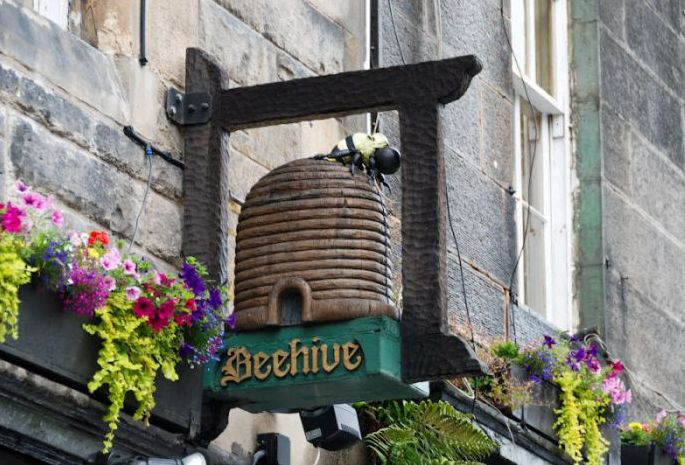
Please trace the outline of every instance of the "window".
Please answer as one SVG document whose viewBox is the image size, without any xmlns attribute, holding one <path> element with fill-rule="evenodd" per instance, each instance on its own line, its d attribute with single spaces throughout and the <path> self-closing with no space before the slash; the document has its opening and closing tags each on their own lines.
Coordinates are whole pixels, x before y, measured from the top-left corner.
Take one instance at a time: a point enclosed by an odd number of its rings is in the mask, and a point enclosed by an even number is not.
<svg viewBox="0 0 685 465">
<path fill-rule="evenodd" d="M 59 25 L 62 29 L 67 29 L 68 24 L 69 6 L 69 0 L 34 0 L 33 3 L 34 10 L 43 16 Z"/>
<path fill-rule="evenodd" d="M 518 270 L 519 302 L 531 308 L 552 323 L 562 329 L 571 329 L 571 224 L 569 116 L 569 77 L 567 49 L 567 14 L 565 0 L 512 0 L 511 13 L 512 44 L 516 61 L 513 60 L 514 100 L 514 136 L 515 166 L 514 181 L 519 247 L 525 246 Z M 529 233 L 524 235 L 525 225 Z"/>
</svg>

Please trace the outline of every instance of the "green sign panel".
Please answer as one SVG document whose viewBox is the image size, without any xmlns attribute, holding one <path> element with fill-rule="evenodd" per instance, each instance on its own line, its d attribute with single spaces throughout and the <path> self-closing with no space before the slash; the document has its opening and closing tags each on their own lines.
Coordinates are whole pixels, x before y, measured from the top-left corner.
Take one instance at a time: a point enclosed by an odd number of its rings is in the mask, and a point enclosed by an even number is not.
<svg viewBox="0 0 685 465">
<path fill-rule="evenodd" d="M 234 403 L 247 411 L 256 412 L 269 410 L 302 409 L 332 404 L 422 397 L 427 395 L 427 383 L 408 385 L 401 381 L 401 370 L 399 324 L 388 317 L 367 317 L 348 321 L 304 326 L 291 326 L 229 335 L 225 340 L 225 350 L 222 358 L 209 367 L 204 376 L 204 386 L 209 395 Z"/>
</svg>

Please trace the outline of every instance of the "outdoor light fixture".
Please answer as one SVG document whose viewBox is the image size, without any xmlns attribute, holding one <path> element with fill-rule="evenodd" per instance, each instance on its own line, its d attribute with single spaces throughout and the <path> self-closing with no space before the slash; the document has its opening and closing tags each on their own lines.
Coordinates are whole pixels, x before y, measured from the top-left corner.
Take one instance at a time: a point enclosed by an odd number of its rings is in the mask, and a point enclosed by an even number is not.
<svg viewBox="0 0 685 465">
<path fill-rule="evenodd" d="M 315 446 L 331 451 L 341 450 L 350 447 L 362 439 L 356 410 L 350 404 L 338 404 L 311 410 L 300 410 L 300 416 L 307 441 Z"/>
<path fill-rule="evenodd" d="M 116 454 L 111 454 L 108 458 L 106 462 L 107 465 L 207 465 L 207 462 L 204 456 L 200 453 L 196 452 L 181 459 L 171 459 L 161 458 L 143 457 L 139 456 L 124 458 Z"/>
<path fill-rule="evenodd" d="M 257 448 L 252 459 L 251 465 L 290 465 L 290 441 L 288 437 L 278 433 L 267 433 L 257 435 Z"/>
</svg>

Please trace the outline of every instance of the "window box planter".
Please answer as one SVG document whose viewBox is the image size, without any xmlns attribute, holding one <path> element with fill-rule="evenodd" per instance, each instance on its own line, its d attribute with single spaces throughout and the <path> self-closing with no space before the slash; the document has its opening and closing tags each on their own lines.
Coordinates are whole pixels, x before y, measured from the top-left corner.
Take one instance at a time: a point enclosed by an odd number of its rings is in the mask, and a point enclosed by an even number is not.
<svg viewBox="0 0 685 465">
<path fill-rule="evenodd" d="M 640 446 L 621 444 L 621 465 L 674 465 L 675 461 L 670 457 L 664 453 L 662 449 L 653 445 L 645 446 Z"/>
<path fill-rule="evenodd" d="M 556 385 L 545 381 L 533 386 L 533 397 L 535 405 L 527 405 L 518 409 L 513 412 L 514 417 L 524 422 L 527 427 L 553 441 L 557 443 L 557 437 L 554 431 L 553 425 L 556 420 L 555 409 L 559 408 L 559 402 L 560 390 Z M 526 374 L 524 369 L 513 365 L 511 368 L 513 377 L 523 380 L 526 379 Z"/>
<path fill-rule="evenodd" d="M 99 349 L 99 340 L 83 331 L 82 324 L 88 321 L 87 317 L 64 311 L 58 297 L 53 293 L 40 290 L 36 286 L 30 285 L 20 289 L 19 337 L 16 341 L 8 337 L 5 343 L 0 345 L 0 357 L 50 379 L 87 394 L 87 385 L 97 367 L 96 361 Z M 151 423 L 173 432 L 182 433 L 198 430 L 202 399 L 202 374 L 200 369 L 192 370 L 185 365 L 178 367 L 179 381 L 171 382 L 159 376 L 157 380 L 156 406 L 152 412 Z M 91 397 L 106 402 L 106 395 L 98 391 Z M 128 412 L 134 411 L 129 407 Z"/>
</svg>

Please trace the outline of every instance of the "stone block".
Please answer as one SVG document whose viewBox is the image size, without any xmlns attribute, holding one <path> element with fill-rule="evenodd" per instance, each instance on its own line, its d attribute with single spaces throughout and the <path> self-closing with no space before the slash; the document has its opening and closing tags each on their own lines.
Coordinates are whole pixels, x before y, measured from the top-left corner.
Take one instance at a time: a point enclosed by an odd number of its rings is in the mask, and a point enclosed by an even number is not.
<svg viewBox="0 0 685 465">
<path fill-rule="evenodd" d="M 182 242 L 183 214 L 181 206 L 151 191 L 149 195 L 140 219 L 139 231 L 135 242 L 145 248 L 151 253 L 166 260 L 180 268 L 182 262 Z M 140 208 L 143 196 L 139 196 L 133 199 L 139 204 L 135 208 Z"/>
<path fill-rule="evenodd" d="M 212 56 L 217 63 L 227 74 L 230 79 L 242 85 L 252 85 L 266 83 L 275 80 L 277 73 L 277 54 L 273 47 L 262 36 L 212 0 L 200 0 L 200 47 Z"/>
<path fill-rule="evenodd" d="M 668 92 L 627 53 L 623 48 L 604 32 L 601 33 L 601 92 L 606 103 L 615 111 L 634 125 L 650 142 L 664 150 L 675 164 L 682 167 L 685 165 L 685 153 L 683 145 L 683 117 L 681 109 L 681 103 Z"/>
<path fill-rule="evenodd" d="M 465 0 L 453 0 L 448 2 L 442 1 L 442 25 L 445 57 L 465 55 L 475 55 L 483 62 L 483 70 L 477 79 L 485 79 L 501 89 L 505 94 L 510 95 L 512 91 L 511 58 L 504 29 L 511 30 L 509 19 L 501 16 L 499 6 L 489 2 Z"/>
<path fill-rule="evenodd" d="M 658 13 L 668 25 L 681 32 L 681 34 L 685 34 L 685 20 L 682 13 L 685 11 L 685 3 L 681 0 L 646 0 Z"/>
<path fill-rule="evenodd" d="M 481 106 L 482 110 L 481 129 L 481 166 L 484 172 L 501 183 L 505 187 L 512 186 L 514 177 L 513 116 L 513 102 L 503 95 L 487 86 L 483 85 L 480 89 Z M 455 105 L 460 104 L 456 101 Z"/>
<path fill-rule="evenodd" d="M 237 151 L 232 151 L 229 160 L 229 189 L 233 197 L 243 202 L 253 185 L 263 176 L 268 173 L 268 169 L 249 158 L 245 155 Z"/>
<path fill-rule="evenodd" d="M 6 116 L 6 110 L 4 107 L 0 107 L 0 136 L 2 136 L 5 134 Z"/>
<path fill-rule="evenodd" d="M 468 263 L 463 263 L 466 294 L 472 325 L 476 334 L 492 339 L 504 337 L 505 323 L 504 316 L 505 307 L 504 292 L 502 288 L 474 270 Z M 447 257 L 447 266 L 448 309 L 451 319 L 455 320 L 459 332 L 470 337 L 467 314 L 461 280 L 461 275 L 455 248 L 450 246 Z"/>
<path fill-rule="evenodd" d="M 685 288 L 682 284 L 685 280 L 685 249 L 663 233 L 663 228 L 653 221 L 645 217 L 632 207 L 629 200 L 622 197 L 610 188 L 604 188 L 603 193 L 604 230 L 606 254 L 611 267 L 616 269 L 619 274 L 629 279 L 632 286 L 659 307 L 677 309 L 685 298 Z"/>
<path fill-rule="evenodd" d="M 685 244 L 685 216 L 682 211 L 685 204 L 685 176 L 681 170 L 668 161 L 665 155 L 654 152 L 638 137 L 632 137 L 632 155 L 630 167 L 632 187 L 632 198 L 635 203 L 655 219 L 671 234 L 679 240 L 681 244 Z"/>
<path fill-rule="evenodd" d="M 379 27 L 381 31 L 381 66 L 403 65 L 403 60 L 408 64 L 438 59 L 438 48 L 433 36 L 429 35 L 406 17 L 395 12 L 394 17 L 394 26 L 388 8 L 379 10 Z M 399 45 L 395 34 L 395 29 L 399 39 Z"/>
<path fill-rule="evenodd" d="M 510 304 L 509 310 L 510 338 L 514 340 L 514 332 L 516 339 L 521 346 L 532 342 L 541 340 L 544 335 L 556 335 L 560 330 L 547 321 L 537 312 L 527 307 L 514 304 Z"/>
<path fill-rule="evenodd" d="M 628 124 L 622 118 L 609 108 L 604 106 L 601 111 L 601 130 L 604 177 L 620 189 L 627 193 L 631 192 L 630 176 L 631 168 L 630 131 Z"/>
<path fill-rule="evenodd" d="M 482 81 L 475 80 L 461 99 L 442 107 L 440 116 L 443 124 L 443 139 L 446 146 L 460 154 L 470 163 L 476 166 L 480 166 L 481 138 L 481 94 Z M 500 138 L 495 134 L 488 134 L 493 138 Z"/>
<path fill-rule="evenodd" d="M 0 29 L 3 33 L 0 37 L 0 48 L 3 52 L 29 68 L 34 70 L 71 94 L 116 120 L 123 121 L 127 120 L 128 114 L 120 83 L 112 59 L 51 22 L 34 14 L 29 10 L 8 2 L 1 2 L 0 7 Z"/>
<path fill-rule="evenodd" d="M 637 288 L 638 284 L 630 276 L 620 280 L 620 275 L 615 272 L 609 282 L 613 294 L 616 298 L 612 305 L 607 306 L 607 317 L 611 324 L 608 343 L 614 348 L 614 356 L 619 357 L 634 374 L 638 383 L 644 383 L 673 399 L 682 399 L 685 395 L 685 375 L 680 364 L 674 356 L 685 351 L 685 340 L 682 336 L 685 326 L 681 315 L 679 301 L 676 306 L 666 307 L 652 300 Z M 647 390 L 633 385 L 634 393 L 638 394 L 638 404 L 631 409 L 631 413 L 642 410 L 651 404 L 663 405 L 663 399 L 643 398 Z M 648 414 L 653 417 L 654 409 Z"/>
<path fill-rule="evenodd" d="M 199 39 L 198 21 L 199 11 L 199 4 L 197 0 L 169 0 L 162 2 L 149 3 L 146 18 L 147 23 L 146 28 L 147 39 L 146 44 L 149 66 L 170 79 L 175 85 L 183 86 L 185 81 L 185 60 L 187 47 L 198 47 Z"/>
<path fill-rule="evenodd" d="M 453 225 L 459 241 L 462 258 L 484 272 L 502 287 L 507 286 L 514 263 L 516 251 L 515 205 L 514 200 L 507 192 L 469 163 L 451 151 L 447 151 L 446 156 L 447 182 Z M 451 233 L 448 228 L 448 244 L 452 243 Z"/>
<path fill-rule="evenodd" d="M 323 153 L 327 153 L 342 139 L 347 135 L 345 130 L 337 119 L 330 119 L 310 121 L 301 123 L 301 153 L 300 157 L 310 157 L 316 154 Z"/>
<path fill-rule="evenodd" d="M 303 157 L 301 142 L 301 124 L 307 123 L 294 123 L 285 125 L 271 126 L 233 132 L 230 137 L 230 147 L 247 156 L 267 169 L 272 169 L 294 159 Z"/>
<path fill-rule="evenodd" d="M 41 191 L 54 194 L 56 198 L 69 207 L 94 220 L 117 235 L 128 238 L 133 234 L 134 222 L 143 198 L 144 182 L 133 181 L 130 177 L 113 166 L 53 136 L 47 131 L 28 119 L 21 117 L 13 117 L 10 122 L 11 132 L 9 155 L 14 175 Z M 167 200 L 153 200 L 154 205 L 147 208 L 147 216 L 140 225 L 152 224 L 159 234 L 146 236 L 143 246 L 160 254 L 161 259 L 176 260 L 180 253 L 180 223 L 180 207 Z M 152 200 L 157 197 L 152 193 Z"/>
<path fill-rule="evenodd" d="M 613 34 L 622 39 L 625 39 L 625 25 L 624 21 L 625 15 L 625 0 L 603 0 L 599 2 L 599 13 L 601 22 L 609 29 L 611 30 Z"/>
<path fill-rule="evenodd" d="M 86 149 L 96 152 L 99 156 L 129 174 L 143 180 L 147 179 L 147 165 L 142 149 L 124 135 L 122 129 L 94 118 L 92 114 L 64 97 L 44 87 L 32 79 L 19 74 L 14 70 L 0 64 L 0 91 L 6 94 L 8 101 L 12 102 L 33 119 L 49 129 L 53 134 L 71 141 Z M 182 194 L 182 171 L 156 157 L 153 160 L 153 188 L 166 195 L 180 198 Z"/>
<path fill-rule="evenodd" d="M 332 2 L 328 0 L 305 0 L 312 6 L 346 30 L 350 33 L 355 35 L 360 38 L 364 36 L 365 26 L 365 0 L 354 0 L 342 2 Z"/>
<path fill-rule="evenodd" d="M 342 60 L 344 53 L 344 38 L 340 26 L 322 14 L 303 0 L 284 0 L 277 2 L 265 0 L 219 0 L 219 3 L 231 13 L 241 19 L 265 38 L 301 61 L 318 74 L 328 74 L 342 71 Z"/>
<path fill-rule="evenodd" d="M 658 16 L 653 11 L 643 0 L 627 0 L 625 14 L 627 42 L 630 47 L 644 63 L 650 68 L 670 87 L 672 91 L 678 93 L 682 96 L 682 82 L 685 75 L 685 43 L 679 37 L 678 33 L 667 27 L 663 19 Z M 664 4 L 669 3 L 668 0 L 661 0 L 655 3 Z"/>
</svg>

